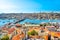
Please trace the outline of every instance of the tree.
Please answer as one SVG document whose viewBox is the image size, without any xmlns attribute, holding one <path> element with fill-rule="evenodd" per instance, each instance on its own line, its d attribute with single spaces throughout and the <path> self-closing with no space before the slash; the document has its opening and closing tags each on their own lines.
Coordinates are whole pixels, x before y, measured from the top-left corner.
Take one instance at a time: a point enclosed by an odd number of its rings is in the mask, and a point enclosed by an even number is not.
<svg viewBox="0 0 60 40">
<path fill-rule="evenodd" d="M 28 35 L 38 35 L 38 32 L 37 32 L 34 30 L 30 32 L 28 32 Z"/>
<path fill-rule="evenodd" d="M 5 36 L 3 36 L 1 40 L 9 40 L 9 38 L 6 34 Z"/>
</svg>

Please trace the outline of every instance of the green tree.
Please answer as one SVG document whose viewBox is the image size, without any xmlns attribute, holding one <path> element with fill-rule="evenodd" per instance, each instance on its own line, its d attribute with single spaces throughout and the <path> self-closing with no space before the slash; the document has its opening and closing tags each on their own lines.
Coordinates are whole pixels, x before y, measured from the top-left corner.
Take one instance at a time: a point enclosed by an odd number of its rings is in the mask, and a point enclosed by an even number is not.
<svg viewBox="0 0 60 40">
<path fill-rule="evenodd" d="M 1 40 L 9 40 L 9 38 L 6 34 L 5 36 L 3 36 Z"/>
<path fill-rule="evenodd" d="M 34 30 L 30 32 L 28 32 L 28 35 L 38 35 L 38 32 L 37 32 Z"/>
<path fill-rule="evenodd" d="M 38 34 L 34 29 L 31 33 L 31 35 L 38 35 Z"/>
</svg>

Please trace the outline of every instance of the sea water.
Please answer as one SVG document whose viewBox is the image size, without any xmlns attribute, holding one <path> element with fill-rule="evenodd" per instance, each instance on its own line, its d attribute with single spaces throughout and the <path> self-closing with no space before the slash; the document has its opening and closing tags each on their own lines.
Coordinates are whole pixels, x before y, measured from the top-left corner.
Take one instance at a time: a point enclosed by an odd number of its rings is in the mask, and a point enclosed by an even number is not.
<svg viewBox="0 0 60 40">
<path fill-rule="evenodd" d="M 41 19 L 42 20 L 37 19 L 25 19 L 25 20 L 18 23 L 22 24 L 29 23 L 33 24 L 37 24 L 46 23 L 52 22 L 56 22 L 60 23 L 60 20 L 56 20 L 52 19 L 51 20 L 47 19 L 43 19 L 45 20 Z"/>
<path fill-rule="evenodd" d="M 2 26 L 6 24 L 11 23 L 16 21 L 16 19 L 0 19 L 0 26 Z"/>
</svg>

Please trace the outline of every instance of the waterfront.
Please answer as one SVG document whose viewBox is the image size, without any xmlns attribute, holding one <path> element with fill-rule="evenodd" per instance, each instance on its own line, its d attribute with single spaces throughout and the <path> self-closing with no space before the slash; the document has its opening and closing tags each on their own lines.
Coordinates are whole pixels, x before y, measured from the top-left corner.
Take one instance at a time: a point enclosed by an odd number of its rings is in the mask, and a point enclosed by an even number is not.
<svg viewBox="0 0 60 40">
<path fill-rule="evenodd" d="M 0 26 L 4 26 L 6 24 L 15 22 L 17 19 L 0 19 Z"/>
<path fill-rule="evenodd" d="M 42 20 L 36 19 L 26 19 L 18 23 L 23 24 L 28 23 L 32 24 L 36 24 L 47 23 L 51 23 L 49 22 L 55 23 L 53 22 L 57 23 L 60 23 L 60 20 L 51 19 L 53 20 L 47 19 L 40 19 Z"/>
<path fill-rule="evenodd" d="M 41 17 L 42 16 L 37 17 L 37 16 L 34 17 L 30 15 L 31 16 L 26 15 L 28 16 L 24 15 L 23 17 L 21 14 L 21 17 L 17 15 L 18 16 L 13 15 L 12 17 L 2 18 L 0 20 L 0 40 L 56 40 L 54 39 L 60 40 L 60 19 L 58 18 L 53 18 L 56 16 L 52 17 L 51 16 L 47 17 L 43 16 Z M 50 14 L 49 13 L 49 15 L 50 15 Z"/>
<path fill-rule="evenodd" d="M 53 20 L 45 19 L 40 19 L 42 20 L 36 19 L 22 19 L 22 22 L 20 19 L 19 22 L 16 23 L 23 24 L 29 23 L 32 24 L 36 24 L 47 23 L 52 23 L 50 22 L 55 23 L 53 22 L 57 23 L 60 23 L 60 20 L 56 20 L 52 19 Z M 13 23 L 17 21 L 17 19 L 0 19 L 0 26 L 2 26 L 9 23 Z"/>
<path fill-rule="evenodd" d="M 60 0 L 0 0 L 0 40 L 60 40 Z"/>
</svg>

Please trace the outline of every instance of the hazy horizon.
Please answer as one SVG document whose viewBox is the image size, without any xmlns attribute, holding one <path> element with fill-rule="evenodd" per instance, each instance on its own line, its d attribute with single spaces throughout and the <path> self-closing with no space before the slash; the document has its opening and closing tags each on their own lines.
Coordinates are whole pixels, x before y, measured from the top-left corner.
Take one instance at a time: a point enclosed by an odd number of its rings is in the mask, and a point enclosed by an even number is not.
<svg viewBox="0 0 60 40">
<path fill-rule="evenodd" d="M 46 11 L 48 12 L 51 11 L 55 11 L 60 12 L 60 0 L 0 0 L 0 13 L 31 13 L 44 11 L 42 12 Z"/>
</svg>

